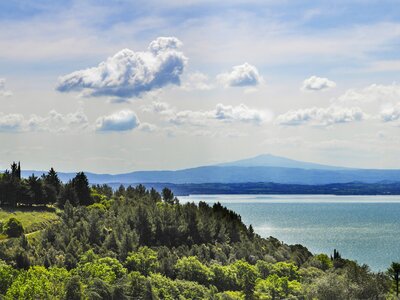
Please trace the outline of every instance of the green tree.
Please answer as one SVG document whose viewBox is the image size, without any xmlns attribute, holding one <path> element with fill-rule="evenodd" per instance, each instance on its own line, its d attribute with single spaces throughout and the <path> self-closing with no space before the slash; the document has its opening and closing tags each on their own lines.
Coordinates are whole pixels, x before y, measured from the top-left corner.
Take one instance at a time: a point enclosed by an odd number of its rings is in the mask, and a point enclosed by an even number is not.
<svg viewBox="0 0 400 300">
<path fill-rule="evenodd" d="M 290 295 L 295 297 L 300 296 L 302 287 L 298 281 L 292 280 L 294 281 L 289 281 L 287 277 L 279 277 L 276 273 L 267 277 L 268 278 L 263 280 L 261 279 L 257 280 L 255 287 L 255 292 L 254 294 L 256 299 L 263 300 L 287 299 Z"/>
<path fill-rule="evenodd" d="M 8 289 L 11 285 L 18 272 L 10 266 L 5 263 L 5 262 L 0 260 L 0 294 L 4 295 L 7 291 Z"/>
<path fill-rule="evenodd" d="M 133 252 L 129 253 L 125 263 L 126 268 L 130 271 L 137 271 L 146 276 L 153 272 L 156 272 L 159 268 L 159 264 L 157 254 L 157 252 L 145 246 L 139 248 L 137 252 Z"/>
<path fill-rule="evenodd" d="M 191 281 L 195 281 L 206 286 L 209 282 L 211 273 L 208 267 L 203 264 L 199 261 L 197 257 L 191 256 L 189 257 L 184 257 L 178 260 L 175 266 L 178 278 Z"/>
<path fill-rule="evenodd" d="M 272 274 L 276 274 L 280 277 L 286 277 L 290 280 L 294 280 L 298 279 L 299 275 L 298 274 L 298 267 L 292 263 L 288 262 L 278 262 L 273 265 L 272 268 L 271 272 Z"/>
<path fill-rule="evenodd" d="M 396 292 L 396 297 L 400 296 L 399 295 L 399 286 L 400 268 L 400 263 L 394 262 L 393 261 L 388 271 L 389 275 L 392 279 L 394 281 Z"/>
<path fill-rule="evenodd" d="M 165 187 L 162 191 L 162 197 L 165 202 L 170 204 L 174 204 L 174 198 L 175 198 L 173 193 L 170 189 Z"/>
<path fill-rule="evenodd" d="M 44 182 L 47 184 L 51 185 L 55 190 L 57 194 L 60 192 L 61 186 L 61 182 L 56 172 L 52 167 L 45 176 L 44 174 Z"/>
<path fill-rule="evenodd" d="M 91 193 L 88 180 L 84 172 L 80 172 L 76 174 L 77 175 L 73 178 L 72 183 L 78 200 L 78 204 L 87 206 L 94 203 L 91 197 Z"/>
<path fill-rule="evenodd" d="M 210 268 L 211 272 L 211 283 L 215 286 L 221 291 L 232 290 L 238 289 L 238 287 L 236 283 L 236 274 L 234 269 L 230 266 L 224 266 L 217 264 L 212 264 Z"/>
<path fill-rule="evenodd" d="M 96 278 L 94 278 L 92 282 L 91 281 L 85 290 L 85 293 L 88 299 L 93 300 L 112 300 L 112 288 L 110 284 L 100 279 Z"/>
<path fill-rule="evenodd" d="M 21 236 L 24 232 L 24 229 L 21 222 L 17 219 L 13 217 L 12 216 L 3 226 L 3 232 L 9 237 L 17 237 Z"/>
<path fill-rule="evenodd" d="M 57 174 L 53 168 L 51 168 L 48 173 L 43 175 L 42 177 L 43 183 L 43 187 L 46 200 L 46 204 L 53 204 L 57 202 L 61 189 L 61 182 Z"/>
<path fill-rule="evenodd" d="M 259 277 L 259 273 L 257 271 L 256 267 L 250 264 L 243 260 L 240 260 L 235 262 L 232 266 L 234 268 L 237 278 L 237 282 L 238 284 L 244 292 L 245 294 L 245 299 L 252 299 L 253 297 L 254 287 L 256 279 Z"/>
<path fill-rule="evenodd" d="M 83 299 L 84 295 L 83 294 L 83 286 L 80 280 L 80 276 L 73 276 L 66 282 L 65 287 L 65 299 L 70 300 L 79 300 Z"/>
<path fill-rule="evenodd" d="M 118 278 L 122 278 L 127 272 L 127 271 L 122 265 L 119 261 L 111 257 L 99 258 L 92 251 L 88 251 L 83 255 L 79 264 L 77 268 L 72 271 L 79 275 L 83 279 L 85 283 L 89 285 L 93 283 L 95 279 L 99 279 L 103 281 L 108 284 L 113 284 Z"/>
<path fill-rule="evenodd" d="M 34 204 L 39 205 L 46 204 L 45 201 L 44 188 L 43 190 L 42 180 L 34 175 L 33 173 L 28 179 L 27 181 L 29 188 L 31 201 L 29 203 L 30 205 Z"/>
<path fill-rule="evenodd" d="M 312 257 L 307 261 L 307 265 L 310 266 L 318 268 L 324 271 L 325 271 L 333 267 L 333 261 L 325 254 L 319 254 Z"/>
<path fill-rule="evenodd" d="M 70 181 L 64 185 L 61 190 L 60 196 L 57 203 L 59 207 L 64 208 L 65 203 L 68 203 L 73 206 L 75 206 L 79 205 L 79 200 L 75 189 L 72 181 Z"/>
<path fill-rule="evenodd" d="M 22 299 L 26 300 L 47 299 L 62 299 L 64 292 L 64 285 L 70 276 L 67 270 L 60 268 L 47 269 L 41 266 L 35 266 L 24 272 L 21 272 L 11 285 L 6 294 L 6 299 Z"/>
</svg>

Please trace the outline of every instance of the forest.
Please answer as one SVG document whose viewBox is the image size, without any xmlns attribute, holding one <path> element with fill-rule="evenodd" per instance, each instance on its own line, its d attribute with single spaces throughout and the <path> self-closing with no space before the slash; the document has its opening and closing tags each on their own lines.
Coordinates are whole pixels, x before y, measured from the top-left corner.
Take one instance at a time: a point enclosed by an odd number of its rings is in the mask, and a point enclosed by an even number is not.
<svg viewBox="0 0 400 300">
<path fill-rule="evenodd" d="M 106 185 L 90 185 L 84 173 L 80 171 L 70 182 L 62 183 L 53 169 L 41 177 L 22 178 L 19 164 L 13 163 L 11 169 L 0 174 L 0 204 L 1 208 L 26 209 L 55 209 L 58 220 L 50 223 L 33 237 L 26 235 L 24 225 L 12 215 L 0 224 L 1 233 L 7 238 L 0 240 L 0 299 L 201 299 L 231 300 L 240 299 L 398 299 L 400 264 L 395 263 L 384 273 L 371 272 L 369 267 L 344 258 L 334 248 L 332 254 L 313 254 L 301 245 L 287 245 L 273 237 L 263 238 L 256 234 L 251 225 L 246 226 L 239 215 L 218 203 L 211 205 L 201 202 L 197 205 L 190 203 L 182 204 L 170 189 L 164 188 L 160 194 L 154 189 L 147 189 L 142 185 L 125 187 L 121 186 L 115 190 Z"/>
</svg>

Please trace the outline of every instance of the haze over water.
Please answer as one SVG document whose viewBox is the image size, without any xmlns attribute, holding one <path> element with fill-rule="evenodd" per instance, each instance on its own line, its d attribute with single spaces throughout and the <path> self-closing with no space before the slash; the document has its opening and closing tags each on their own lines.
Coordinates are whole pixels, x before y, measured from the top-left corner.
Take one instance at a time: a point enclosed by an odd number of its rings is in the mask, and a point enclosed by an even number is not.
<svg viewBox="0 0 400 300">
<path fill-rule="evenodd" d="M 400 229 L 400 196 L 344 196 L 322 195 L 192 195 L 187 197 L 179 196 L 180 202 L 196 202 L 203 201 L 209 203 L 219 202 L 225 206 L 241 215 L 242 219 L 247 225 L 252 224 L 256 232 L 263 237 L 273 236 L 288 244 L 301 244 L 307 247 L 311 252 L 331 254 L 335 248 L 346 258 L 356 260 L 361 264 L 367 264 L 375 271 L 385 271 L 392 261 L 400 261 L 400 241 L 399 237 Z"/>
</svg>

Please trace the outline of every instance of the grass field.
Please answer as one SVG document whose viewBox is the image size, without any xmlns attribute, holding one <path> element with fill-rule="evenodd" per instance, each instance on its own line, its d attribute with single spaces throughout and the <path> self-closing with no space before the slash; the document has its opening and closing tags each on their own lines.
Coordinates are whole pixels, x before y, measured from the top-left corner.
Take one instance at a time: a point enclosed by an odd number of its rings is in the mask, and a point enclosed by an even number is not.
<svg viewBox="0 0 400 300">
<path fill-rule="evenodd" d="M 43 229 L 51 223 L 58 220 L 57 209 L 50 207 L 20 207 L 16 208 L 0 208 L 0 222 L 2 223 L 6 222 L 9 218 L 13 217 L 18 219 L 22 224 L 24 228 L 26 234 L 30 234 L 38 231 Z M 4 235 L 0 235 L 0 240 L 8 238 Z"/>
</svg>

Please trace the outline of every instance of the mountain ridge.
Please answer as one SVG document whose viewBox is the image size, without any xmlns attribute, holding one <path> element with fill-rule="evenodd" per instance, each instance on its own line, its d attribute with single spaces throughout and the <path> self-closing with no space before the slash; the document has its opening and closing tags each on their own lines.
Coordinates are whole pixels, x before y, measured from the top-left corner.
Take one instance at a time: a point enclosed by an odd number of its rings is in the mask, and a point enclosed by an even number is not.
<svg viewBox="0 0 400 300">
<path fill-rule="evenodd" d="M 175 170 L 139 171 L 117 174 L 100 174 L 89 172 L 85 172 L 91 184 L 118 183 L 130 184 L 149 183 L 197 184 L 202 183 L 233 183 L 270 182 L 286 184 L 303 184 L 310 185 L 353 182 L 357 181 L 365 183 L 375 183 L 385 181 L 396 182 L 400 182 L 400 170 L 392 169 L 359 169 L 333 166 L 299 161 L 273 155 L 269 154 L 265 154 L 254 157 L 226 163 Z M 70 172 L 58 172 L 60 179 L 65 182 L 73 178 L 76 173 Z M 22 171 L 23 178 L 29 176 L 33 173 L 37 176 L 41 175 L 44 171 Z"/>
<path fill-rule="evenodd" d="M 216 164 L 215 166 L 236 166 L 249 167 L 253 166 L 278 167 L 292 168 L 307 169 L 313 169 L 324 170 L 322 169 L 331 170 L 337 170 L 356 169 L 354 168 L 344 167 L 338 166 L 334 166 L 309 162 L 301 161 L 279 156 L 273 155 L 268 153 L 266 154 L 262 154 L 252 157 L 230 162 Z"/>
</svg>

